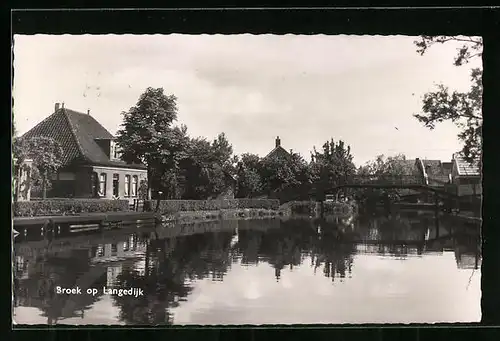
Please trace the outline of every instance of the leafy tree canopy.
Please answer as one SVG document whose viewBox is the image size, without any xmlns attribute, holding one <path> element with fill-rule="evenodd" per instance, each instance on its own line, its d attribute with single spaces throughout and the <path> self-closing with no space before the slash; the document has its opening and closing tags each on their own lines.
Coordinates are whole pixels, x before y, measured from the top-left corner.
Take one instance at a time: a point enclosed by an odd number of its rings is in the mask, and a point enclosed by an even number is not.
<svg viewBox="0 0 500 341">
<path fill-rule="evenodd" d="M 351 152 L 350 146 L 346 145 L 342 140 L 336 142 L 332 139 L 324 143 L 321 151 L 319 151 L 314 148 L 311 154 L 311 173 L 313 181 L 317 183 L 321 183 L 325 186 L 334 186 L 354 175 L 356 170 Z"/>
<path fill-rule="evenodd" d="M 376 176 L 391 176 L 418 175 L 418 171 L 415 166 L 413 162 L 409 162 L 404 154 L 398 154 L 398 155 L 386 157 L 387 156 L 381 155 L 377 156 L 375 160 L 369 162 L 363 166 L 358 168 L 357 174 L 363 176 L 371 175 Z"/>
<path fill-rule="evenodd" d="M 261 176 L 261 171 L 260 158 L 258 155 L 247 153 L 240 155 L 239 161 L 237 167 L 237 197 L 253 197 L 258 195 L 262 193 L 264 186 Z"/>
<path fill-rule="evenodd" d="M 186 152 L 189 141 L 186 126 L 174 127 L 173 123 L 177 120 L 178 109 L 176 104 L 177 98 L 173 95 L 166 95 L 163 88 L 153 88 L 149 87 L 140 97 L 136 105 L 130 108 L 128 112 L 124 112 L 122 127 L 117 134 L 117 142 L 122 151 L 122 158 L 126 161 L 132 163 L 142 163 L 148 166 L 148 174 L 149 188 L 170 188 L 176 184 L 176 174 L 181 160 L 186 157 Z"/>
<path fill-rule="evenodd" d="M 40 136 L 29 139 L 19 138 L 15 138 L 13 149 L 14 157 L 17 158 L 16 162 L 18 167 L 26 158 L 32 159 L 34 168 L 31 174 L 31 179 L 32 185 L 41 185 L 43 199 L 46 198 L 47 187 L 50 186 L 50 175 L 54 174 L 62 165 L 63 151 L 59 143 L 55 140 L 53 138 Z"/>
<path fill-rule="evenodd" d="M 436 91 L 430 92 L 424 95 L 422 107 L 422 112 L 413 116 L 430 129 L 434 129 L 436 124 L 445 121 L 450 121 L 456 124 L 460 131 L 458 137 L 463 143 L 463 147 L 461 153 L 467 161 L 472 162 L 481 157 L 482 145 L 482 70 L 478 68 L 471 69 L 471 88 L 466 92 L 452 91 L 444 85 L 438 85 Z M 462 43 L 454 60 L 454 65 L 459 66 L 467 64 L 473 60 L 482 56 L 483 43 L 481 38 L 441 36 L 434 37 L 430 36 L 422 36 L 415 44 L 417 47 L 417 52 L 422 55 L 432 46 L 436 44 L 441 44 L 452 41 Z"/>
</svg>

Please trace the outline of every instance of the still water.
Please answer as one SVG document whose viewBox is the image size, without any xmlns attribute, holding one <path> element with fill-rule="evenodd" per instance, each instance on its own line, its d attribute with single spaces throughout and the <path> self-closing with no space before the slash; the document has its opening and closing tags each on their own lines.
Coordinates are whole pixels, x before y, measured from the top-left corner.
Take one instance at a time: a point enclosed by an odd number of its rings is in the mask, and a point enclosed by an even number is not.
<svg viewBox="0 0 500 341">
<path fill-rule="evenodd" d="M 299 324 L 480 322 L 480 278 L 479 229 L 445 217 L 419 212 L 402 212 L 392 216 L 373 216 L 350 219 L 331 218 L 320 220 L 306 218 L 221 221 L 193 224 L 106 232 L 102 235 L 80 236 L 71 239 L 20 243 L 15 245 L 15 274 L 14 321 L 18 324 L 182 325 L 187 324 Z M 82 294 L 73 295 L 57 294 L 58 288 L 81 288 Z M 103 292 L 104 287 L 108 289 L 130 289 L 131 295 Z"/>
</svg>

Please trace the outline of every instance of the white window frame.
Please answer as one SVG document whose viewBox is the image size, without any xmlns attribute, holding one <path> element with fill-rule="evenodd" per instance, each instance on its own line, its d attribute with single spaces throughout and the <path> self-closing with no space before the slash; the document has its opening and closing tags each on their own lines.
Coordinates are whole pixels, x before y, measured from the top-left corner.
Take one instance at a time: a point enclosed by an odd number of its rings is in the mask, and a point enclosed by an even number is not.
<svg viewBox="0 0 500 341">
<path fill-rule="evenodd" d="M 128 174 L 125 175 L 125 179 L 124 196 L 129 198 L 130 194 L 131 176 Z"/>
<path fill-rule="evenodd" d="M 132 178 L 131 188 L 130 195 L 132 197 L 137 197 L 138 183 L 138 177 L 137 175 L 133 175 Z"/>
<path fill-rule="evenodd" d="M 107 174 L 105 173 L 100 173 L 99 176 L 99 185 L 98 194 L 100 197 L 104 197 L 106 196 L 107 178 Z"/>
<path fill-rule="evenodd" d="M 120 175 L 118 173 L 114 173 L 113 175 L 112 186 L 113 193 L 113 197 L 117 197 L 118 198 L 120 194 L 119 186 L 120 182 Z M 115 190 L 115 180 L 117 181 L 117 184 L 116 189 L 117 193 L 116 196 L 114 192 Z"/>
<path fill-rule="evenodd" d="M 113 160 L 119 160 L 120 158 L 120 150 L 118 146 L 115 141 L 111 140 L 110 143 L 110 159 Z"/>
</svg>

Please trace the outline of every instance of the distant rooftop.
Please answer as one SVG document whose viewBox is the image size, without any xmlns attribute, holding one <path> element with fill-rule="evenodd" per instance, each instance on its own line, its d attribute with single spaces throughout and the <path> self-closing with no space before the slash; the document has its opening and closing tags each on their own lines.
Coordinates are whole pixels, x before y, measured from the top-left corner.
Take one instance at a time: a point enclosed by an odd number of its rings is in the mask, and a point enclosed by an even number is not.
<svg viewBox="0 0 500 341">
<path fill-rule="evenodd" d="M 472 163 L 467 162 L 465 159 L 457 154 L 456 153 L 453 157 L 453 162 L 455 162 L 457 166 L 457 169 L 458 175 L 467 176 L 476 176 L 481 175 L 480 165 L 479 164 L 479 160 L 475 161 Z"/>
<path fill-rule="evenodd" d="M 117 160 L 110 160 L 104 151 L 96 142 L 96 140 L 113 140 L 114 136 L 108 131 L 88 112 L 86 114 L 62 107 L 56 104 L 54 113 L 49 116 L 23 135 L 22 138 L 31 138 L 43 136 L 52 138 L 60 144 L 63 150 L 63 165 L 68 165 L 76 161 L 85 162 L 93 164 L 123 167 L 127 163 Z M 142 165 L 133 165 L 138 166 L 142 167 Z"/>
</svg>

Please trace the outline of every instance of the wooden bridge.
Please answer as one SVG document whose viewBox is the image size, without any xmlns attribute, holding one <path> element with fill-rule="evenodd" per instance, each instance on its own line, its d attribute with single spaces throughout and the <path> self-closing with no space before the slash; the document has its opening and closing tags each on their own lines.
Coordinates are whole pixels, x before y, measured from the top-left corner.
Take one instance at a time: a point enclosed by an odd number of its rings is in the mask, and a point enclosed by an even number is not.
<svg viewBox="0 0 500 341">
<path fill-rule="evenodd" d="M 422 176 L 414 175 L 388 176 L 358 176 L 350 177 L 338 180 L 336 184 L 322 189 L 323 194 L 338 194 L 343 189 L 354 188 L 390 189 L 409 189 L 424 192 L 432 192 L 438 197 L 457 198 L 457 194 L 446 191 L 443 187 L 429 186 Z M 320 190 L 316 189 L 314 194 L 317 194 Z"/>
</svg>

